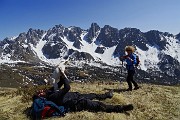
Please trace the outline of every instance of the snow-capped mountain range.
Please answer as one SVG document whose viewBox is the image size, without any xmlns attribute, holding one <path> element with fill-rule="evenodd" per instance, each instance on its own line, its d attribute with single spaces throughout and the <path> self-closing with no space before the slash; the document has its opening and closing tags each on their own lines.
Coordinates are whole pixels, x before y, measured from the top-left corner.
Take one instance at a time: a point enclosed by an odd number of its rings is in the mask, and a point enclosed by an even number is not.
<svg viewBox="0 0 180 120">
<path fill-rule="evenodd" d="M 27 33 L 21 33 L 16 37 L 10 38 L 6 38 L 0 42 L 0 63 L 21 62 L 25 62 L 46 63 L 52 65 L 56 65 L 63 61 L 83 61 L 91 65 L 97 63 L 104 63 L 108 65 L 115 66 L 120 66 L 121 62 L 119 61 L 118 57 L 125 54 L 124 49 L 126 45 L 132 45 L 136 47 L 136 53 L 140 58 L 140 68 L 145 71 L 160 71 L 164 73 L 169 76 L 180 78 L 180 32 L 178 35 L 174 35 L 167 32 L 161 32 L 156 30 L 152 30 L 147 32 L 142 32 L 138 29 L 134 28 L 125 28 L 119 30 L 108 25 L 106 25 L 102 28 L 96 23 L 92 23 L 89 29 L 85 30 L 78 27 L 71 26 L 67 28 L 61 25 L 57 25 L 47 31 L 38 29 L 29 29 Z"/>
</svg>

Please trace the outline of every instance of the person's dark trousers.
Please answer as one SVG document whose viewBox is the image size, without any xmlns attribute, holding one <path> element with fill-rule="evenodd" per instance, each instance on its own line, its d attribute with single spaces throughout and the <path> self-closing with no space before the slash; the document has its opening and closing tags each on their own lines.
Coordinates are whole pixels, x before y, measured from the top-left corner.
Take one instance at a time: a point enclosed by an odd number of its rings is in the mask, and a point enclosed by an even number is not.
<svg viewBox="0 0 180 120">
<path fill-rule="evenodd" d="M 139 86 L 138 85 L 133 79 L 134 73 L 135 75 L 135 70 L 128 70 L 127 80 L 126 78 L 129 88 L 127 89 L 132 90 L 132 82 L 134 84 L 135 88 Z"/>
<path fill-rule="evenodd" d="M 114 97 L 110 95 L 108 91 L 107 93 L 103 94 L 90 93 L 88 94 L 79 94 L 79 98 L 81 99 L 81 98 L 93 100 L 93 99 L 102 100 L 107 99 L 105 98 L 110 98 Z"/>
<path fill-rule="evenodd" d="M 64 86 L 64 88 L 60 89 L 58 90 L 60 91 L 55 91 L 50 95 L 49 95 L 47 99 L 53 102 L 58 105 L 62 105 L 63 101 L 63 99 L 65 95 L 70 89 L 70 87 L 68 79 L 61 79 L 58 83 L 58 87 L 60 88 L 63 84 Z M 51 88 L 49 89 L 54 89 L 52 88 Z"/>
<path fill-rule="evenodd" d="M 65 103 L 70 100 L 76 100 L 77 101 L 81 99 L 90 99 L 91 100 L 95 99 L 99 100 L 103 100 L 107 98 L 112 98 L 113 97 L 113 93 L 114 92 L 110 91 L 108 92 L 107 92 L 103 94 L 90 93 L 86 94 L 82 94 L 78 92 L 69 92 L 64 96 L 63 103 Z"/>
<path fill-rule="evenodd" d="M 70 109 L 70 111 L 81 111 L 81 109 L 86 110 L 88 110 L 90 106 L 90 111 L 91 110 L 98 109 L 100 109 L 96 107 L 98 106 L 100 102 L 95 101 L 91 101 L 94 99 L 99 100 L 103 100 L 107 98 L 111 98 L 113 97 L 113 93 L 110 91 L 108 92 L 107 92 L 104 94 L 88 93 L 90 94 L 82 94 L 78 92 L 70 92 L 65 95 L 63 104 L 65 107 Z M 85 109 L 86 108 L 88 109 Z"/>
<path fill-rule="evenodd" d="M 80 111 L 85 110 L 93 112 L 99 112 L 97 111 L 108 112 L 124 112 L 122 111 L 132 110 L 133 108 L 133 106 L 131 105 L 107 105 L 99 101 L 93 101 L 89 99 L 82 99 L 80 100 L 76 103 L 73 105 L 73 101 L 71 101 L 72 105 L 68 107 L 70 108 L 70 110 L 75 112 L 76 111 Z"/>
</svg>

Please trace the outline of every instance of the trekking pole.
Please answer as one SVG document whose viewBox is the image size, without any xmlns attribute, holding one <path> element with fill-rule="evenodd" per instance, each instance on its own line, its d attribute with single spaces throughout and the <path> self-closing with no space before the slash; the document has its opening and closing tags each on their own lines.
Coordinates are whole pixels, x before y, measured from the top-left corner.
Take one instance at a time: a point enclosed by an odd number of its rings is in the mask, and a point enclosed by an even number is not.
<svg viewBox="0 0 180 120">
<path fill-rule="evenodd" d="M 122 71 L 123 67 L 123 59 L 119 59 L 121 60 L 122 67 L 121 65 L 121 75 L 122 76 L 122 75 L 123 71 L 122 73 L 123 69 Z M 120 82 L 119 88 L 121 89 L 122 87 L 122 79 L 121 81 L 122 77 L 121 77 L 120 79 L 119 83 Z"/>
<path fill-rule="evenodd" d="M 123 64 L 123 60 L 121 61 L 122 63 L 121 69 L 121 73 L 122 75 Z"/>
<path fill-rule="evenodd" d="M 121 73 L 122 75 L 123 63 L 123 58 L 119 57 L 119 58 L 122 63 L 120 64 L 122 64 L 121 69 Z"/>
</svg>

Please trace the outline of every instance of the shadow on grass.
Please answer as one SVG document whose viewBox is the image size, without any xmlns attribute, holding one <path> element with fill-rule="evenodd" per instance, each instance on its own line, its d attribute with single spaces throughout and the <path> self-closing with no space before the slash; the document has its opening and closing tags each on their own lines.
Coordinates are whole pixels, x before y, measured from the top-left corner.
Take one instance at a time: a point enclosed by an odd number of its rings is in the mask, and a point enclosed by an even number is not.
<svg viewBox="0 0 180 120">
<path fill-rule="evenodd" d="M 23 112 L 23 114 L 25 114 L 27 118 L 27 119 L 32 120 L 34 118 L 31 117 L 31 113 L 32 107 L 27 107 Z"/>
</svg>

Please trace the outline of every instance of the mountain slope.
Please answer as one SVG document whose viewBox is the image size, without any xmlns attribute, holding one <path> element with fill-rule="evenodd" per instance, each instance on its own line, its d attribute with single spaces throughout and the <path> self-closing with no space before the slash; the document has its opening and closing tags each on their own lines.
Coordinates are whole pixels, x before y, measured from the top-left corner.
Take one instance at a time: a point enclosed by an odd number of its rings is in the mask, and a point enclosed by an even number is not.
<svg viewBox="0 0 180 120">
<path fill-rule="evenodd" d="M 146 72 L 151 71 L 155 71 L 165 74 L 162 76 L 166 76 L 175 79 L 180 79 L 179 72 L 180 74 L 180 39 L 179 35 L 174 35 L 166 32 L 162 32 L 155 30 L 151 30 L 147 32 L 143 33 L 139 29 L 135 28 L 125 28 L 119 30 L 108 25 L 106 25 L 101 29 L 97 23 L 92 23 L 90 28 L 88 30 L 84 30 L 79 27 L 72 26 L 67 28 L 61 25 L 57 25 L 47 31 L 36 29 L 38 30 L 31 29 L 26 33 L 21 33 L 18 37 L 12 38 L 7 38 L 0 42 L 0 63 L 19 61 L 38 63 L 47 64 L 54 66 L 60 63 L 60 61 L 80 62 L 84 62 L 96 66 L 98 62 L 113 66 L 120 66 L 121 62 L 119 61 L 118 57 L 124 54 L 124 47 L 127 45 L 133 45 L 137 48 L 136 52 L 139 56 L 141 61 L 140 68 Z"/>
</svg>

